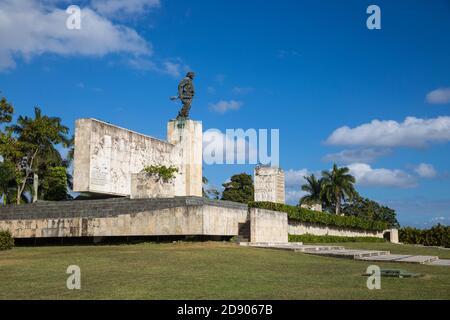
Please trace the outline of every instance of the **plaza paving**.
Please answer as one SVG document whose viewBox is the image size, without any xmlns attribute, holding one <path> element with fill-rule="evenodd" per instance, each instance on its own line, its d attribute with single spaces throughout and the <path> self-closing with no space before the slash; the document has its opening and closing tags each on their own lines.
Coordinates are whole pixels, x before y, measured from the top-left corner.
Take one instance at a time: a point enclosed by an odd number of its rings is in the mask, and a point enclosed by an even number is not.
<svg viewBox="0 0 450 320">
<path fill-rule="evenodd" d="M 409 255 L 391 254 L 390 251 L 367 250 L 347 249 L 342 246 L 314 245 L 304 245 L 301 243 L 241 243 L 242 246 L 246 246 L 269 249 L 284 250 L 290 250 L 307 254 L 344 258 L 366 261 L 391 262 L 424 264 L 429 265 L 450 266 L 450 259 L 441 259 L 437 256 L 415 255 Z"/>
</svg>

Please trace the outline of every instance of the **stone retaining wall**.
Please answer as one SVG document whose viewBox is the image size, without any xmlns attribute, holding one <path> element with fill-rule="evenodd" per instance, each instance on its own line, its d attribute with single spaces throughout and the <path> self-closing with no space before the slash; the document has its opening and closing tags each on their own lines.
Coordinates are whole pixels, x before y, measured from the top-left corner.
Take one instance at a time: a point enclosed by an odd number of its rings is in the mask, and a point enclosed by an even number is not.
<svg viewBox="0 0 450 320">
<path fill-rule="evenodd" d="M 287 213 L 283 212 L 272 211 L 263 209 L 255 208 L 251 208 L 250 211 L 251 242 L 270 242 L 274 243 L 278 242 L 282 243 L 284 242 L 288 242 L 288 222 Z"/>
<path fill-rule="evenodd" d="M 248 211 L 247 206 L 231 202 L 209 200 L 196 197 L 178 197 L 170 199 L 131 199 L 124 198 L 97 200 L 89 200 L 54 202 L 40 202 L 32 204 L 0 206 L 0 230 L 9 229 L 15 238 L 65 237 L 100 236 L 141 236 L 190 235 L 233 236 L 238 234 L 238 223 L 244 223 L 247 219 Z"/>
<path fill-rule="evenodd" d="M 349 237 L 372 237 L 383 238 L 383 232 L 363 230 L 344 228 L 333 227 L 316 224 L 299 222 L 293 221 L 289 221 L 288 229 L 288 233 L 294 235 L 298 235 L 309 234 L 321 236 L 322 235 L 338 236 Z"/>
</svg>

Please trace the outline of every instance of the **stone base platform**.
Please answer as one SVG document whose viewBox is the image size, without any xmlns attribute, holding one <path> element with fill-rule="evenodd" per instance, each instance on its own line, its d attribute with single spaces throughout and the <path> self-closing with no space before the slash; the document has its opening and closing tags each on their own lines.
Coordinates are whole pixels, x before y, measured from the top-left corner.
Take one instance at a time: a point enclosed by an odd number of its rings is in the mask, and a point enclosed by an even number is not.
<svg viewBox="0 0 450 320">
<path fill-rule="evenodd" d="M 151 236 L 175 236 L 179 235 L 196 236 L 233 236 L 238 235 L 238 226 L 248 220 L 248 209 L 246 205 L 225 201 L 208 200 L 200 197 L 177 197 L 164 199 L 139 199 L 119 198 L 95 200 L 79 200 L 56 202 L 39 202 L 32 204 L 0 206 L 0 230 L 9 230 L 15 238 L 92 237 Z"/>
<path fill-rule="evenodd" d="M 446 259 L 440 259 L 436 256 L 408 255 L 404 255 L 392 254 L 388 251 L 364 250 L 345 249 L 343 246 L 305 245 L 301 243 L 249 243 L 245 246 L 270 249 L 287 250 L 308 254 L 342 258 L 347 258 L 362 261 L 387 262 L 392 262 L 413 263 L 442 266 L 450 266 L 450 260 Z"/>
</svg>

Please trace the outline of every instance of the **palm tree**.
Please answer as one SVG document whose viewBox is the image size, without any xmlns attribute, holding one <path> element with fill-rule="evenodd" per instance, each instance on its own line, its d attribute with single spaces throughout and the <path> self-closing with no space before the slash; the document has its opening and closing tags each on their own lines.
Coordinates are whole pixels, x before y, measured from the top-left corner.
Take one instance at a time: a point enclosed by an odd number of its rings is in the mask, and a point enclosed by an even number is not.
<svg viewBox="0 0 450 320">
<path fill-rule="evenodd" d="M 325 196 L 330 202 L 335 204 L 335 209 L 336 215 L 341 215 L 341 201 L 347 199 L 351 199 L 357 194 L 354 188 L 355 178 L 349 173 L 349 169 L 346 167 L 339 168 L 334 163 L 332 171 L 322 171 L 323 187 L 323 191 Z"/>
<path fill-rule="evenodd" d="M 60 118 L 43 115 L 39 107 L 35 107 L 34 119 L 26 116 L 21 116 L 17 119 L 17 123 L 9 127 L 8 130 L 15 133 L 18 137 L 18 141 L 23 147 L 24 158 L 26 162 L 26 169 L 23 174 L 24 176 L 19 182 L 17 188 L 17 202 L 19 205 L 22 194 L 33 173 L 33 180 L 36 180 L 35 186 L 37 186 L 38 174 L 39 170 L 38 166 L 46 162 L 50 159 L 58 158 L 59 154 L 55 147 L 56 144 L 70 145 L 71 141 L 66 135 L 69 130 L 66 126 L 62 125 Z M 37 194 L 37 190 L 34 190 L 35 197 Z"/>
<path fill-rule="evenodd" d="M 310 176 L 305 176 L 304 179 L 305 177 L 307 183 L 301 186 L 301 190 L 307 192 L 308 194 L 304 196 L 300 199 L 300 203 L 311 204 L 320 204 L 322 203 L 323 193 L 323 183 L 322 179 L 316 179 L 315 175 L 311 174 Z"/>
</svg>

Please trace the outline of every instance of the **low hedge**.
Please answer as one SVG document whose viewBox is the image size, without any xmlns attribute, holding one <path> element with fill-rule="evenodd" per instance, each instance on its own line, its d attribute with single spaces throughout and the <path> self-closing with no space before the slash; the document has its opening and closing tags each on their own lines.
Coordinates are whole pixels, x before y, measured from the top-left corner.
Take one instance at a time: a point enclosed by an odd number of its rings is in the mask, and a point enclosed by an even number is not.
<svg viewBox="0 0 450 320">
<path fill-rule="evenodd" d="M 4 231 L 0 230 L 0 250 L 5 250 L 12 249 L 14 246 L 14 240 L 10 232 L 8 231 Z"/>
<path fill-rule="evenodd" d="M 308 234 L 298 235 L 293 235 L 289 234 L 289 242 L 317 243 L 329 243 L 352 242 L 387 242 L 383 238 L 369 237 L 355 237 L 335 236 L 327 235 L 321 236 Z"/>
<path fill-rule="evenodd" d="M 388 223 L 381 221 L 375 221 L 353 216 L 340 216 L 332 214 L 310 210 L 305 208 L 269 202 L 251 202 L 248 207 L 277 211 L 286 212 L 290 220 L 337 227 L 342 228 L 348 228 L 375 231 L 382 231 L 388 229 Z"/>
<path fill-rule="evenodd" d="M 418 244 L 428 246 L 441 246 L 445 247 L 450 248 L 450 226 L 446 226 L 438 224 L 430 229 L 423 230 L 409 227 L 399 229 L 399 240 L 401 243 L 414 244 Z"/>
</svg>

